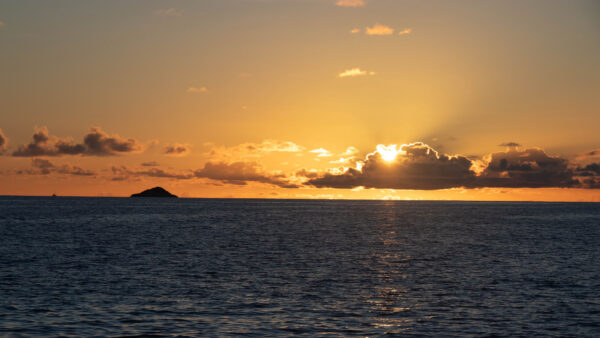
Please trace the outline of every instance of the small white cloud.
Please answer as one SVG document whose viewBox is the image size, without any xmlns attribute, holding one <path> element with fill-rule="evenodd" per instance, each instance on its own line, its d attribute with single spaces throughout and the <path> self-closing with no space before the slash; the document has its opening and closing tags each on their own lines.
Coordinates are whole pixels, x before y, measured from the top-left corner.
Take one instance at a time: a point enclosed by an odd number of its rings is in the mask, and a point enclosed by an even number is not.
<svg viewBox="0 0 600 338">
<path fill-rule="evenodd" d="M 353 155 L 357 153 L 358 153 L 359 150 L 356 148 L 352 146 L 348 147 L 344 153 L 344 155 Z"/>
<path fill-rule="evenodd" d="M 309 151 L 312 153 L 316 153 L 318 157 L 331 157 L 332 155 L 329 151 L 323 148 L 320 148 Z"/>
<path fill-rule="evenodd" d="M 186 91 L 189 93 L 206 93 L 208 91 L 207 87 L 203 86 L 201 87 L 189 87 Z"/>
<path fill-rule="evenodd" d="M 407 35 L 412 33 L 412 29 L 411 28 L 407 28 L 398 32 L 398 35 Z"/>
<path fill-rule="evenodd" d="M 342 7 L 361 7 L 365 6 L 365 1 L 363 0 L 338 0 L 336 3 L 337 6 Z"/>
<path fill-rule="evenodd" d="M 366 29 L 365 34 L 370 35 L 391 35 L 394 33 L 394 29 L 388 26 L 379 24 L 375 24 L 374 26 L 370 27 L 366 27 Z"/>
<path fill-rule="evenodd" d="M 183 12 L 174 8 L 169 8 L 167 9 L 162 9 L 155 11 L 155 14 L 159 16 L 165 16 L 174 17 L 178 17 L 183 15 Z"/>
<path fill-rule="evenodd" d="M 338 74 L 338 78 L 352 77 L 370 75 L 375 75 L 375 72 L 365 71 L 364 71 L 359 68 L 354 68 L 346 70 L 343 72 Z"/>
</svg>

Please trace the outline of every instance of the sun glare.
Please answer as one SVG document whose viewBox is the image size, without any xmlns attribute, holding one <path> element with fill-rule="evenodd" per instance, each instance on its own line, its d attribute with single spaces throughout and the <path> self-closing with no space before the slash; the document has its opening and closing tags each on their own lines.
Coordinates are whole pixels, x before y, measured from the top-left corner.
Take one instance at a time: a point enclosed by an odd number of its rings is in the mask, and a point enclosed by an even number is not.
<svg viewBox="0 0 600 338">
<path fill-rule="evenodd" d="M 387 146 L 383 145 L 379 144 L 381 145 L 377 145 L 377 152 L 378 152 L 384 161 L 390 162 L 395 160 L 399 152 L 396 147 L 397 147 L 395 144 Z"/>
</svg>

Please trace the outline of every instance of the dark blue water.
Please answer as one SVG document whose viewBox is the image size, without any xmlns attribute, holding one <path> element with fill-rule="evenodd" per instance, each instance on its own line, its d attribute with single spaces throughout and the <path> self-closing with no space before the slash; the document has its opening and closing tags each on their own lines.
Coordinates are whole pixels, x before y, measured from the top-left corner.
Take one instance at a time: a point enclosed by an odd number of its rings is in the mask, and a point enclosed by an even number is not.
<svg viewBox="0 0 600 338">
<path fill-rule="evenodd" d="M 600 336 L 600 204 L 331 201 L 90 198 L 28 198 L 0 197 L 0 334 L 63 336 L 171 335 L 190 336 L 261 335 L 362 335 L 405 334 L 443 336 L 488 335 L 511 336 Z"/>
</svg>

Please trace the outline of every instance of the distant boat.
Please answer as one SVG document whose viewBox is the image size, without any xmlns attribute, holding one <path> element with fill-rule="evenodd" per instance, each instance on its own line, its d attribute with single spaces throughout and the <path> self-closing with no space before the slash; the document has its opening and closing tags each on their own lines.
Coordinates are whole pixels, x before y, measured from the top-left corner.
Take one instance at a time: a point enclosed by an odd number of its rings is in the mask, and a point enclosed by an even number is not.
<svg viewBox="0 0 600 338">
<path fill-rule="evenodd" d="M 52 197 L 56 197 L 58 196 L 54 193 L 53 192 Z"/>
<path fill-rule="evenodd" d="M 136 194 L 132 194 L 131 197 L 164 197 L 177 198 L 178 196 L 172 194 L 167 191 L 161 187 L 153 187 L 155 188 L 148 189 Z"/>
</svg>

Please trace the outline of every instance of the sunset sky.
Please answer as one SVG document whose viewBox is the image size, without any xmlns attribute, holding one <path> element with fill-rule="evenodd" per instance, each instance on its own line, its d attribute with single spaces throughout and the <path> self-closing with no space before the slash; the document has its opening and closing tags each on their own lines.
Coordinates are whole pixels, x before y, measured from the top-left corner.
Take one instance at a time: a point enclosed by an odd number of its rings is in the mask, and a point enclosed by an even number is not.
<svg viewBox="0 0 600 338">
<path fill-rule="evenodd" d="M 157 185 L 183 197 L 402 199 L 600 201 L 600 2 L 571 0 L 436 1 L 370 0 L 27 1 L 0 1 L 0 195 L 126 196 Z"/>
</svg>

